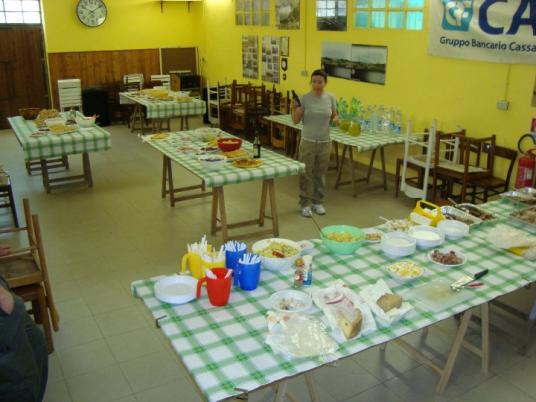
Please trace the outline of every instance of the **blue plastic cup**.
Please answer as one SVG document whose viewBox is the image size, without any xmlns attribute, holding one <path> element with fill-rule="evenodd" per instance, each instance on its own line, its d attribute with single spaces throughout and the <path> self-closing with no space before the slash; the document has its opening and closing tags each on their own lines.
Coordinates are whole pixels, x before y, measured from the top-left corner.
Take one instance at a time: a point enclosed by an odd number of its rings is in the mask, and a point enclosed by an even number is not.
<svg viewBox="0 0 536 402">
<path fill-rule="evenodd" d="M 250 264 L 245 264 L 241 262 L 238 263 L 237 271 L 237 275 L 240 286 L 242 290 L 250 291 L 255 290 L 258 286 L 260 282 L 261 262 L 259 261 L 258 263 Z"/>
<path fill-rule="evenodd" d="M 226 268 L 231 269 L 234 271 L 233 276 L 233 286 L 238 286 L 238 276 L 236 273 L 238 261 L 240 260 L 247 251 L 247 247 L 243 249 L 238 251 L 228 251 L 227 249 L 225 253 L 226 257 Z"/>
</svg>

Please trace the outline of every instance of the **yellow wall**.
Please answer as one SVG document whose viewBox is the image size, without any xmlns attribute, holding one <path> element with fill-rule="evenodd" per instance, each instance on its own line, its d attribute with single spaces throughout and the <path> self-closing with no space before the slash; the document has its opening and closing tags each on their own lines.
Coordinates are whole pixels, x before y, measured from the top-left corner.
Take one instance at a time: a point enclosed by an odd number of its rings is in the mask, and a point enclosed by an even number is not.
<svg viewBox="0 0 536 402">
<path fill-rule="evenodd" d="M 308 90 L 308 78 L 301 77 L 299 72 L 305 68 L 309 73 L 320 65 L 321 45 L 323 41 L 380 45 L 388 46 L 387 82 L 384 86 L 331 78 L 327 89 L 337 97 L 357 97 L 366 104 L 383 104 L 398 107 L 403 113 L 404 119 L 411 118 L 415 129 L 421 130 L 436 118 L 440 129 L 451 130 L 459 126 L 466 128 L 469 136 L 484 136 L 494 133 L 498 135 L 497 143 L 515 148 L 520 135 L 529 131 L 531 117 L 536 115 L 536 109 L 530 106 L 536 71 L 535 65 L 512 65 L 432 57 L 427 54 L 427 20 L 424 30 L 419 32 L 388 30 L 354 30 L 349 16 L 347 32 L 320 32 L 316 30 L 315 5 L 314 0 L 301 0 L 301 29 L 297 31 L 272 28 L 236 27 L 233 22 L 234 0 L 203 0 L 203 25 L 205 29 L 205 43 L 200 54 L 207 59 L 203 69 L 210 80 L 241 79 L 241 34 L 248 34 L 269 35 L 290 36 L 290 50 L 288 80 L 277 87 L 302 92 Z M 510 102 L 510 111 L 497 110 L 495 105 L 498 100 L 507 98 Z M 274 0 L 272 0 L 271 25 L 275 24 Z M 400 156 L 400 150 L 395 150 L 396 154 Z"/>
<path fill-rule="evenodd" d="M 104 0 L 108 10 L 108 18 L 102 26 L 95 28 L 88 28 L 80 22 L 76 14 L 76 6 L 79 0 L 42 0 L 47 51 L 51 53 L 56 52 L 110 50 L 154 48 L 176 46 L 197 46 L 201 33 L 198 29 L 198 18 L 195 9 L 202 6 L 193 2 L 189 13 L 187 3 L 173 2 L 165 2 L 163 14 L 160 9 L 160 2 L 153 0 Z"/>
</svg>

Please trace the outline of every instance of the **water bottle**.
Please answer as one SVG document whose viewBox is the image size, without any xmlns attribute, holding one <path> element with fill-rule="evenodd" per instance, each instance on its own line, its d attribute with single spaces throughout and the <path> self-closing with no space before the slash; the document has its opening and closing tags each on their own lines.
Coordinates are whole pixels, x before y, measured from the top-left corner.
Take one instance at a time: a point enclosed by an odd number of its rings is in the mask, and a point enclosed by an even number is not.
<svg viewBox="0 0 536 402">
<path fill-rule="evenodd" d="M 385 108 L 384 110 L 384 114 L 382 130 L 383 133 L 389 133 L 390 131 L 393 118 L 393 112 L 392 108 L 390 109 Z"/>
<path fill-rule="evenodd" d="M 399 110 L 397 110 L 395 114 L 394 121 L 394 128 L 393 132 L 398 135 L 401 133 L 402 125 L 402 118 L 401 111 Z"/>
</svg>

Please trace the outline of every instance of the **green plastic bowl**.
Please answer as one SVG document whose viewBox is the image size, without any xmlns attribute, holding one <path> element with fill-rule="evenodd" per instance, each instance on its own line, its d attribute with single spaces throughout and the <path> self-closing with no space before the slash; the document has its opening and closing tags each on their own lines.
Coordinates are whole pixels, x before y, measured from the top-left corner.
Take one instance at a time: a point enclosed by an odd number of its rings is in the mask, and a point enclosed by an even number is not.
<svg viewBox="0 0 536 402">
<path fill-rule="evenodd" d="M 321 232 L 321 238 L 324 245 L 332 252 L 336 254 L 353 254 L 363 243 L 366 237 L 365 232 L 361 229 L 353 226 L 343 225 L 331 225 L 323 228 Z M 340 242 L 326 238 L 325 236 L 331 233 L 348 233 L 360 239 L 360 240 L 352 242 Z"/>
</svg>

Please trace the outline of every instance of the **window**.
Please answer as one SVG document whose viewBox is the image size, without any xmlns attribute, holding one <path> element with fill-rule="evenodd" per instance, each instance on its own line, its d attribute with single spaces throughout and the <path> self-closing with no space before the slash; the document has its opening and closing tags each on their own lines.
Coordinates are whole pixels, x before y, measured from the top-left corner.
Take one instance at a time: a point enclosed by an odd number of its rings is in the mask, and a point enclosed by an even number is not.
<svg viewBox="0 0 536 402">
<path fill-rule="evenodd" d="M 393 29 L 422 30 L 423 26 L 424 0 L 354 0 L 354 28 L 372 28 L 379 29 L 384 28 Z"/>
<path fill-rule="evenodd" d="M 41 24 L 41 19 L 39 0 L 0 0 L 0 23 L 7 24 Z"/>
<path fill-rule="evenodd" d="M 316 3 L 317 29 L 321 30 L 346 31 L 347 4 L 347 0 L 317 0 Z"/>
<path fill-rule="evenodd" d="M 258 25 L 269 26 L 269 0 L 235 0 L 235 19 L 236 25 Z"/>
</svg>

